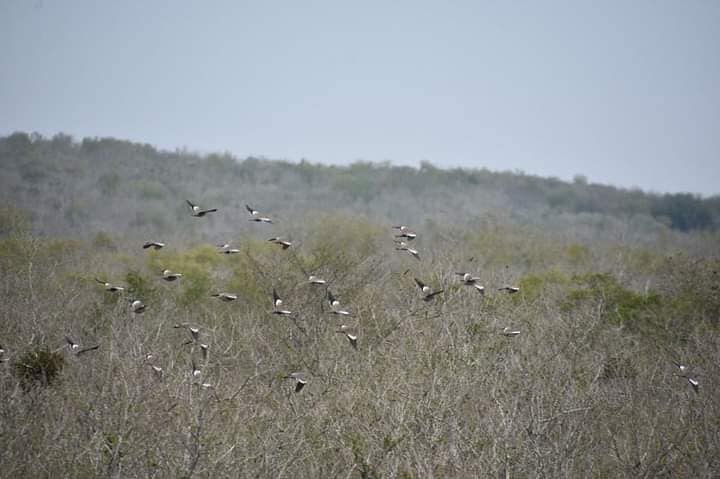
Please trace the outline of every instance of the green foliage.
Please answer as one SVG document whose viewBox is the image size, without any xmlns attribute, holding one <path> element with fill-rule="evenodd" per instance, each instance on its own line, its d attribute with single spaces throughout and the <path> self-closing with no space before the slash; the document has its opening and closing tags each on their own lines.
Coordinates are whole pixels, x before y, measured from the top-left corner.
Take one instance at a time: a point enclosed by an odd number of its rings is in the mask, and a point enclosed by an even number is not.
<svg viewBox="0 0 720 479">
<path fill-rule="evenodd" d="M 93 239 L 92 243 L 95 248 L 112 252 L 117 251 L 117 247 L 110 235 L 102 231 L 97 233 Z"/>
<path fill-rule="evenodd" d="M 573 310 L 580 305 L 589 303 L 602 308 L 605 319 L 613 324 L 624 325 L 634 329 L 639 329 L 648 321 L 652 319 L 654 311 L 661 305 L 661 297 L 654 293 L 640 294 L 624 288 L 620 285 L 614 276 L 608 273 L 588 273 L 572 276 L 572 282 L 575 288 L 570 290 L 561 307 L 566 311 Z"/>
<path fill-rule="evenodd" d="M 591 257 L 589 248 L 586 246 L 578 244 L 571 244 L 566 248 L 566 252 L 569 263 L 574 266 L 577 267 L 587 266 Z"/>
<path fill-rule="evenodd" d="M 654 204 L 652 208 L 652 215 L 659 217 L 668 217 L 672 228 L 687 231 L 701 229 L 708 229 L 718 225 L 713 225 L 713 216 L 718 214 L 712 210 L 709 203 L 698 196 L 687 193 L 679 193 L 677 194 L 667 194 L 660 197 Z"/>
<path fill-rule="evenodd" d="M 151 280 L 143 275 L 142 273 L 136 270 L 130 270 L 125 275 L 125 282 L 128 286 L 128 293 L 132 294 L 133 298 L 142 299 L 147 299 L 153 297 L 156 293 L 156 288 Z"/>
<path fill-rule="evenodd" d="M 98 186 L 100 190 L 103 195 L 114 195 L 118 191 L 121 181 L 120 177 L 117 172 L 112 172 L 101 175 L 98 180 Z"/>
<path fill-rule="evenodd" d="M 364 168 L 360 168 L 356 162 L 351 168 L 351 170 L 337 175 L 334 181 L 334 188 L 338 191 L 347 194 L 352 200 L 360 200 L 366 202 L 370 201 L 375 195 L 376 191 L 372 173 Z"/>
<path fill-rule="evenodd" d="M 717 258 L 699 259 L 680 254 L 664 258 L 657 266 L 658 278 L 658 287 L 664 296 L 669 298 L 668 306 L 675 327 L 686 329 L 690 325 L 699 323 L 712 325 L 716 327 L 720 326 L 720 262 Z"/>
<path fill-rule="evenodd" d="M 188 268 L 183 270 L 182 287 L 182 295 L 179 302 L 184 306 L 188 306 L 196 303 L 202 299 L 206 299 L 210 293 L 212 284 L 210 280 L 209 274 L 198 268 Z"/>
<path fill-rule="evenodd" d="M 30 213 L 10 206 L 0 207 L 0 237 L 12 235 L 22 237 L 27 235 L 30 231 L 31 224 L 29 218 Z"/>
<path fill-rule="evenodd" d="M 376 251 L 384 235 L 384 231 L 363 218 L 341 216 L 326 214 L 317 214 L 310 226 L 315 233 L 304 245 L 303 252 L 303 260 L 307 269 L 315 270 L 321 267 L 329 266 L 337 270 L 346 270 L 353 267 Z"/>
<path fill-rule="evenodd" d="M 29 389 L 34 385 L 49 386 L 57 380 L 64 366 L 64 357 L 59 352 L 52 352 L 46 349 L 36 349 L 25 353 L 15 362 L 14 367 L 15 376 L 19 379 L 24 389 Z"/>
<path fill-rule="evenodd" d="M 160 183 L 158 181 L 145 179 L 135 181 L 131 186 L 133 190 L 137 191 L 141 199 L 146 200 L 162 200 L 166 195 L 165 187 Z"/>
<path fill-rule="evenodd" d="M 564 290 L 570 283 L 570 279 L 562 273 L 555 270 L 550 270 L 543 273 L 531 274 L 522 277 L 519 282 L 520 293 L 524 298 L 535 299 L 541 296 L 546 295 L 548 291 L 553 290 L 553 291 Z"/>
</svg>

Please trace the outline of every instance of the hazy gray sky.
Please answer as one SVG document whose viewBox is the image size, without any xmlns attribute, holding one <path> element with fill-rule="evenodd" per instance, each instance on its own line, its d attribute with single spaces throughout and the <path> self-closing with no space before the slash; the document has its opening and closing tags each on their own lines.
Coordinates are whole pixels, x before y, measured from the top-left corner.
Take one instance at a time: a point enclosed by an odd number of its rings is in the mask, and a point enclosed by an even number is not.
<svg viewBox="0 0 720 479">
<path fill-rule="evenodd" d="M 653 190 L 720 193 L 720 1 L 667 0 L 597 1 L 302 1 L 100 1 L 0 0 L 0 135 L 20 130 L 52 135 L 60 131 L 77 136 L 107 136 L 144 142 L 168 149 L 184 146 L 201 152 L 229 151 L 235 154 L 342 164 L 360 159 L 409 165 L 426 159 L 441 167 L 458 166 L 512 170 L 567 179 L 582 173 L 592 181 Z"/>
</svg>

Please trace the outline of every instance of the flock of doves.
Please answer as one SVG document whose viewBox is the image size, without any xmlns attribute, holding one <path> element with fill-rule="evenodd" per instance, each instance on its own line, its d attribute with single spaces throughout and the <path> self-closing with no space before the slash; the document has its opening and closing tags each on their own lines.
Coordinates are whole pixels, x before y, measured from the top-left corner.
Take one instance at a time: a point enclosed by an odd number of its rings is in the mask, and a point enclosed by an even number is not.
<svg viewBox="0 0 720 479">
<path fill-rule="evenodd" d="M 420 261 L 420 252 L 409 244 L 416 239 L 418 234 L 405 225 L 391 226 L 396 232 L 393 239 L 396 250 L 406 252 L 414 258 Z M 200 341 L 200 328 L 185 323 L 175 325 L 174 328 L 184 328 L 189 332 L 190 338 L 185 344 L 198 345 L 203 359 L 207 360 L 209 349 L 208 345 Z M 65 343 L 60 349 L 68 348 L 76 357 L 99 349 L 99 345 L 84 347 L 66 334 Z M 327 287 L 327 299 L 330 308 L 329 313 L 342 317 L 352 316 L 348 310 L 342 307 L 338 300 Z M 463 285 L 474 288 L 483 296 L 486 288 L 480 284 L 480 278 L 466 272 L 457 272 Z M 445 290 L 434 290 L 418 278 L 413 278 L 419 290 L 423 301 L 430 302 Z M 679 376 L 685 378 L 696 393 L 700 391 L 697 375 L 691 376 L 689 367 L 676 361 L 672 361 L 680 372 Z M 358 346 L 358 328 L 342 323 L 336 332 L 343 334 L 355 350 Z M 272 314 L 282 316 L 290 316 L 294 313 L 283 306 L 283 301 L 274 287 L 272 293 L 273 305 Z M 292 372 L 283 378 L 295 380 L 294 392 L 300 392 L 308 382 L 308 375 L 302 372 Z M 205 209 L 186 199 L 193 217 L 201 218 L 218 211 L 218 208 Z M 251 217 L 249 221 L 260 223 L 272 224 L 273 220 L 249 205 L 245 205 Z M 163 378 L 163 368 L 154 363 L 154 354 L 148 353 L 144 359 L 159 380 Z M 132 314 L 137 315 L 142 314 L 148 308 L 140 299 L 130 298 L 129 301 Z M 112 293 L 123 293 L 127 288 L 96 278 L 96 281 L 104 286 L 105 291 Z M 183 274 L 166 269 L 160 274 L 163 281 L 174 282 L 182 278 Z M 210 295 L 224 302 L 231 302 L 239 299 L 236 294 L 221 292 Z M 292 242 L 280 237 L 272 237 L 268 241 L 278 245 L 284 250 L 293 246 Z M 143 244 L 144 249 L 160 250 L 167 245 L 161 241 L 148 241 Z M 221 254 L 237 254 L 241 251 L 228 244 L 217 245 Z M 317 286 L 327 286 L 327 281 L 315 275 L 310 275 L 307 280 L 309 284 Z M 192 357 L 191 362 L 191 373 L 194 378 L 200 378 L 202 371 Z M 519 286 L 505 285 L 497 289 L 513 295 L 520 291 Z M 502 331 L 503 335 L 510 338 L 520 335 L 521 331 L 505 327 Z M 0 363 L 8 361 L 5 350 L 0 345 Z M 211 383 L 200 382 L 194 383 L 204 388 L 212 388 Z"/>
</svg>

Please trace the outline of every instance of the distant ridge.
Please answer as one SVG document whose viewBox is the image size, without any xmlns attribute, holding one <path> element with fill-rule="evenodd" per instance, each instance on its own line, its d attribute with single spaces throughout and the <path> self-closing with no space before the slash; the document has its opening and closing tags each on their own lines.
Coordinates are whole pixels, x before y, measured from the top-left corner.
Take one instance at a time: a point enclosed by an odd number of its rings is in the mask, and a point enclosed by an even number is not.
<svg viewBox="0 0 720 479">
<path fill-rule="evenodd" d="M 660 194 L 590 183 L 580 175 L 572 182 L 529 175 L 519 172 L 495 172 L 484 169 L 440 169 L 425 161 L 417 168 L 380 163 L 357 162 L 347 167 L 254 158 L 238 159 L 227 153 L 202 155 L 179 150 L 173 152 L 160 150 L 150 145 L 109 138 L 85 138 L 79 141 L 61 133 L 50 138 L 18 132 L 0 138 L 0 159 L 4 168 L 0 180 L 0 194 L 5 204 L 31 212 L 33 221 L 46 233 L 75 234 L 90 231 L 123 232 L 130 228 L 151 231 L 166 229 L 185 213 L 180 205 L 186 197 L 202 196 L 213 203 L 226 205 L 225 211 L 244 210 L 244 204 L 252 198 L 288 215 L 301 209 L 345 209 L 369 216 L 402 217 L 415 223 L 428 219 L 451 223 L 471 221 L 485 214 L 504 216 L 514 221 L 538 223 L 539 219 L 568 215 L 596 214 L 627 221 L 641 218 L 678 231 L 717 231 L 720 226 L 720 195 L 704 198 L 692 193 Z M 247 213 L 238 211 L 237 218 Z"/>
</svg>

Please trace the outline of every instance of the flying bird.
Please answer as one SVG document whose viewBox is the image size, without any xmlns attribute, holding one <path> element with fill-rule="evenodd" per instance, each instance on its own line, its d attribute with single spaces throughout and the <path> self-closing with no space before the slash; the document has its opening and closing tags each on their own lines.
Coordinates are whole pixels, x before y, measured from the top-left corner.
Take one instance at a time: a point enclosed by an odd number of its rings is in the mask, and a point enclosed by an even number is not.
<svg viewBox="0 0 720 479">
<path fill-rule="evenodd" d="M 483 296 L 485 292 L 485 287 L 481 285 L 477 282 L 481 279 L 479 277 L 475 277 L 468 273 L 457 272 L 454 274 L 461 276 L 464 285 L 473 287 L 479 291 Z"/>
<path fill-rule="evenodd" d="M 293 379 L 296 381 L 295 390 L 296 393 L 300 392 L 303 388 L 308 382 L 308 381 L 304 373 L 300 372 L 294 372 L 285 377 L 287 379 Z"/>
<path fill-rule="evenodd" d="M 419 253 L 416 249 L 410 248 L 405 242 L 401 241 L 397 243 L 396 250 L 401 251 L 405 251 L 411 255 L 416 259 L 419 260 L 421 259 Z"/>
<path fill-rule="evenodd" d="M 413 278 L 415 282 L 420 289 L 422 294 L 422 299 L 427 302 L 431 301 L 435 296 L 444 292 L 444 290 L 431 291 L 433 290 L 417 278 Z"/>
<path fill-rule="evenodd" d="M 65 338 L 67 344 L 70 349 L 74 352 L 78 350 L 79 350 L 80 346 L 79 344 L 74 342 L 70 337 L 66 335 Z"/>
<path fill-rule="evenodd" d="M 163 368 L 159 366 L 150 364 L 150 366 L 153 372 L 153 373 L 158 380 L 162 380 L 163 376 Z"/>
<path fill-rule="evenodd" d="M 246 208 L 252 217 L 249 221 L 265 223 L 273 223 L 272 219 L 268 217 L 262 216 L 260 212 L 257 210 L 246 204 Z"/>
<path fill-rule="evenodd" d="M 175 273 L 168 269 L 164 269 L 162 273 L 162 279 L 166 281 L 171 282 L 175 281 L 183 276 L 181 273 Z"/>
<path fill-rule="evenodd" d="M 151 241 L 143 243 L 143 249 L 153 248 L 155 250 L 159 250 L 166 246 L 166 244 L 161 242 Z"/>
<path fill-rule="evenodd" d="M 234 294 L 223 292 L 221 293 L 217 293 L 211 294 L 212 297 L 216 297 L 220 299 L 221 301 L 228 302 L 234 301 L 238 299 L 238 296 Z"/>
<path fill-rule="evenodd" d="M 96 350 L 100 347 L 98 345 L 82 348 L 80 344 L 73 341 L 70 337 L 66 335 L 65 338 L 67 344 L 71 351 L 77 356 L 84 354 L 90 351 Z"/>
<path fill-rule="evenodd" d="M 279 237 L 274 237 L 269 239 L 268 240 L 268 241 L 281 246 L 283 250 L 287 249 L 292 246 L 292 243 Z"/>
<path fill-rule="evenodd" d="M 192 326 L 188 324 L 176 324 L 173 326 L 175 329 L 182 328 L 186 328 L 189 333 L 192 339 L 186 343 L 187 344 L 198 342 L 200 333 L 200 329 L 198 327 Z"/>
<path fill-rule="evenodd" d="M 194 360 L 195 359 L 191 359 L 191 373 L 193 377 L 197 377 L 201 375 L 202 373 L 201 369 L 198 368 Z"/>
<path fill-rule="evenodd" d="M 522 333 L 518 330 L 512 330 L 508 327 L 504 327 L 502 334 L 507 337 L 514 337 L 519 335 Z"/>
<path fill-rule="evenodd" d="M 325 285 L 327 282 L 325 280 L 318 277 L 314 275 L 310 275 L 308 279 L 308 282 L 313 285 Z"/>
<path fill-rule="evenodd" d="M 120 286 L 114 285 L 108 282 L 95 278 L 95 281 L 99 283 L 104 285 L 106 291 L 111 292 L 121 292 L 125 290 L 125 288 Z"/>
<path fill-rule="evenodd" d="M 357 349 L 357 345 L 358 337 L 357 329 L 353 327 L 350 327 L 344 324 L 342 324 L 336 332 L 344 334 L 354 349 Z"/>
<path fill-rule="evenodd" d="M 273 309 L 272 314 L 281 315 L 290 315 L 293 313 L 289 310 L 281 309 L 281 307 L 283 302 L 273 287 Z"/>
<path fill-rule="evenodd" d="M 203 217 L 208 214 L 211 213 L 217 212 L 218 210 L 217 208 L 203 209 L 201 208 L 197 205 L 188 200 L 186 200 L 187 204 L 191 207 L 192 212 L 192 216 L 197 217 Z"/>
<path fill-rule="evenodd" d="M 329 289 L 327 292 L 327 298 L 331 308 L 330 313 L 341 316 L 351 316 L 350 312 L 344 309 L 340 308 L 340 303 Z"/>
<path fill-rule="evenodd" d="M 224 244 L 217 245 L 219 250 L 218 252 L 221 254 L 236 254 L 240 253 L 240 250 L 236 248 L 231 248 L 231 244 L 226 243 Z"/>
<path fill-rule="evenodd" d="M 505 291 L 509 294 L 513 294 L 519 292 L 520 288 L 515 286 L 505 285 L 499 288 L 498 287 L 498 291 Z"/>
<path fill-rule="evenodd" d="M 132 312 L 136 314 L 141 314 L 145 311 L 146 307 L 146 305 L 139 300 L 135 299 L 131 299 L 129 300 L 130 304 L 130 307 Z"/>
<path fill-rule="evenodd" d="M 414 240 L 418 235 L 408 227 L 404 225 L 397 225 L 392 228 L 399 230 L 399 234 L 395 235 L 395 238 L 403 238 L 409 241 Z"/>
<path fill-rule="evenodd" d="M 685 365 L 673 360 L 673 364 L 678 368 L 681 373 L 687 373 L 689 369 L 688 366 Z"/>
</svg>

